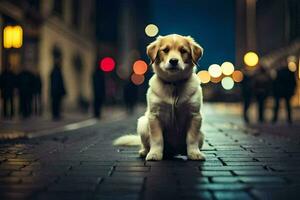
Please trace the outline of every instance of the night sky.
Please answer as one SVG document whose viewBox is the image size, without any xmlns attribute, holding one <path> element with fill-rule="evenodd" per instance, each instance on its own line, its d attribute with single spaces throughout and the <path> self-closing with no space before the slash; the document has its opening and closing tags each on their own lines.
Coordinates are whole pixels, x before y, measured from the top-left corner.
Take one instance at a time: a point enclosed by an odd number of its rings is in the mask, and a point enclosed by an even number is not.
<svg viewBox="0 0 300 200">
<path fill-rule="evenodd" d="M 152 0 L 150 4 L 150 21 L 158 26 L 160 35 L 164 35 L 172 33 L 176 33 L 184 35 L 189 35 L 195 38 L 195 40 L 201 44 L 204 49 L 204 55 L 201 61 L 199 62 L 202 69 L 207 69 L 209 65 L 214 63 L 221 64 L 225 61 L 230 61 L 234 63 L 235 59 L 235 5 L 234 0 L 211 0 L 207 1 L 197 0 Z"/>
</svg>

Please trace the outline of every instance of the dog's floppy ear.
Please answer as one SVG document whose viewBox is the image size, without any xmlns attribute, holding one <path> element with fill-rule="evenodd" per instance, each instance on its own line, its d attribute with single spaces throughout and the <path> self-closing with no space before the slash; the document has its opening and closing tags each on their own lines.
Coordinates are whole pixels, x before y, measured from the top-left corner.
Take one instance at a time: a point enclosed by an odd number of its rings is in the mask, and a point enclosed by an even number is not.
<svg viewBox="0 0 300 200">
<path fill-rule="evenodd" d="M 155 60 L 156 59 L 159 48 L 159 45 L 161 37 L 162 36 L 158 36 L 156 40 L 148 45 L 147 48 L 147 54 L 151 61 L 152 64 Z"/>
<path fill-rule="evenodd" d="M 192 59 L 194 63 L 198 63 L 196 62 L 202 57 L 204 49 L 203 51 L 203 48 L 196 42 L 195 41 L 191 36 L 188 36 L 186 37 L 189 42 L 191 50 L 191 53 Z"/>
</svg>

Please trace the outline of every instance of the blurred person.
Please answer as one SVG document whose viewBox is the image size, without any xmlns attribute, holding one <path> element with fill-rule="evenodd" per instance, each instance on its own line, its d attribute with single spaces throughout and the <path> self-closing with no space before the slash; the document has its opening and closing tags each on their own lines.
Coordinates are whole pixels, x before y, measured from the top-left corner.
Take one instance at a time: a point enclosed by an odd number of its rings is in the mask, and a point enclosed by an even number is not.
<svg viewBox="0 0 300 200">
<path fill-rule="evenodd" d="M 133 114 L 135 106 L 136 106 L 138 98 L 138 86 L 133 83 L 133 82 L 129 80 L 125 83 L 123 91 L 123 97 L 124 101 L 127 111 L 128 114 Z"/>
<path fill-rule="evenodd" d="M 277 74 L 275 79 L 273 83 L 273 93 L 275 104 L 274 103 L 273 114 L 273 123 L 276 123 L 278 118 L 278 112 L 281 98 L 282 100 L 283 98 L 285 102 L 285 106 L 287 114 L 287 122 L 291 124 L 292 122 L 292 113 L 290 101 L 291 101 L 291 97 L 295 94 L 296 84 L 296 80 L 294 72 L 291 72 L 288 68 L 286 61 L 282 61 L 281 63 L 281 67 L 278 71 L 277 69 Z"/>
<path fill-rule="evenodd" d="M 33 95 L 33 99 L 34 113 L 39 116 L 42 114 L 42 102 L 41 98 L 42 88 L 42 83 L 41 78 L 38 72 L 34 75 L 34 80 Z"/>
<path fill-rule="evenodd" d="M 104 72 L 98 68 L 98 65 L 96 61 L 96 67 L 92 75 L 93 94 L 94 95 L 93 104 L 93 113 L 95 118 L 100 118 L 101 116 L 102 106 L 105 100 L 105 95 L 106 93 Z"/>
<path fill-rule="evenodd" d="M 2 103 L 2 110 L 3 108 L 2 114 L 4 118 L 6 118 L 11 119 L 14 115 L 14 90 L 16 86 L 15 80 L 16 82 L 16 77 L 15 75 L 10 68 L 11 67 L 6 67 L 0 75 L 0 84 Z"/>
<path fill-rule="evenodd" d="M 64 81 L 61 69 L 62 67 L 62 57 L 61 52 L 58 48 L 54 48 L 53 53 L 54 66 L 51 73 L 50 78 L 50 88 L 51 104 L 51 108 L 52 116 L 53 120 L 59 120 L 61 117 L 61 105 L 63 97 L 66 95 L 66 89 L 65 91 Z"/>
<path fill-rule="evenodd" d="M 19 96 L 19 105 L 20 113 L 23 118 L 27 118 L 31 116 L 32 112 L 32 100 L 35 82 L 34 81 L 34 74 L 30 71 L 28 69 L 24 69 L 18 74 L 17 79 L 17 84 Z"/>
<path fill-rule="evenodd" d="M 272 88 L 272 80 L 270 75 L 267 71 L 263 66 L 258 66 L 257 70 L 255 72 L 253 80 L 253 87 L 254 95 L 256 99 L 258 106 L 257 104 L 258 110 L 258 119 L 260 123 L 263 123 L 265 120 L 264 116 L 265 106 L 265 102 L 267 98 L 271 92 Z"/>
<path fill-rule="evenodd" d="M 243 73 L 244 77 L 242 81 L 241 87 L 242 91 L 243 105 L 243 117 L 245 122 L 248 123 L 249 123 L 248 111 L 251 104 L 251 103 L 253 96 L 253 73 L 250 72 L 252 71 L 247 70 L 243 70 Z"/>
</svg>

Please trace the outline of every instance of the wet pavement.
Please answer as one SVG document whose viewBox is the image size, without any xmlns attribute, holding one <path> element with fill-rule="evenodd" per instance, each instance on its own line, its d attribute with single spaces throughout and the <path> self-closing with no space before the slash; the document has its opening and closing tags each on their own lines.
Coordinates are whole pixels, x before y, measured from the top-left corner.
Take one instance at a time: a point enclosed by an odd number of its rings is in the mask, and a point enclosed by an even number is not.
<svg viewBox="0 0 300 200">
<path fill-rule="evenodd" d="M 109 121 L 70 131 L 66 133 L 60 132 L 56 134 L 39 138 L 4 141 L 0 142 L 0 199 L 123 199 L 240 199 L 300 199 L 300 142 L 299 137 L 288 137 L 290 126 L 281 126 L 281 130 L 286 133 L 286 136 L 270 134 L 266 131 L 262 132 L 256 129 L 246 127 L 235 112 L 229 111 L 227 105 L 215 106 L 206 104 L 204 115 L 203 131 L 206 137 L 202 151 L 206 154 L 206 162 L 188 161 L 183 157 L 159 162 L 146 162 L 138 157 L 137 147 L 120 148 L 110 145 L 113 139 L 123 134 L 135 132 L 136 121 L 138 114 L 111 122 Z"/>
</svg>

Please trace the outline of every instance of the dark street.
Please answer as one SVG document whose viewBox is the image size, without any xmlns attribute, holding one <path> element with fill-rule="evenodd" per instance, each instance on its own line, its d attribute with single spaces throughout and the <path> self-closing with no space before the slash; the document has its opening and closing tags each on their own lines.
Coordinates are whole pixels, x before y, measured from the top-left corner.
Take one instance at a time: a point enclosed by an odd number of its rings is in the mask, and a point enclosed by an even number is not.
<svg viewBox="0 0 300 200">
<path fill-rule="evenodd" d="M 283 124 L 280 128 L 284 136 L 274 136 L 270 133 L 263 132 L 244 126 L 236 109 L 236 105 L 223 105 L 205 104 L 204 109 L 206 117 L 204 122 L 205 144 L 201 150 L 208 156 L 206 162 L 188 161 L 183 157 L 159 162 L 146 162 L 138 157 L 138 148 L 116 148 L 111 145 L 113 139 L 125 133 L 135 133 L 136 120 L 139 113 L 134 114 L 133 116 L 120 119 L 114 122 L 100 122 L 91 126 L 49 136 L 29 140 L 23 139 L 10 142 L 1 142 L 0 148 L 1 158 L 0 170 L 1 175 L 0 182 L 1 199 L 99 199 L 103 200 L 108 199 L 244 199 L 299 199 L 300 169 L 299 150 L 300 136 L 288 132 L 290 128 Z M 300 126 L 291 128 L 299 133 Z M 220 110 L 217 114 L 214 110 Z"/>
</svg>

